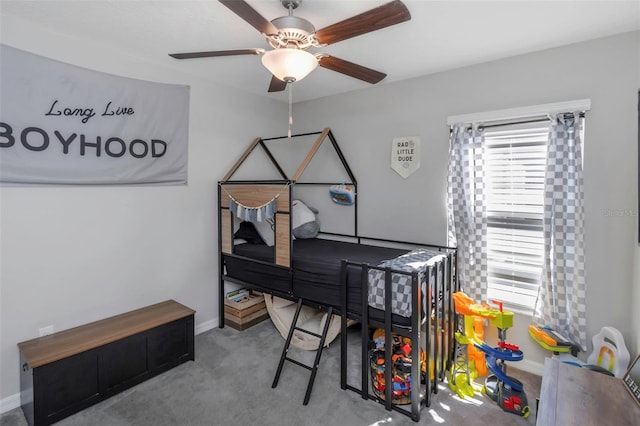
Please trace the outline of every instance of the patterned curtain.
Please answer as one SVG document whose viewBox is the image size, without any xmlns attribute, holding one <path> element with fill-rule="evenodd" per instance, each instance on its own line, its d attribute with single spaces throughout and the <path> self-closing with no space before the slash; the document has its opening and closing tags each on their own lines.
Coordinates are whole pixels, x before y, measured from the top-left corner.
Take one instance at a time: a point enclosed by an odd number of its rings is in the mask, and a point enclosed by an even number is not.
<svg viewBox="0 0 640 426">
<path fill-rule="evenodd" d="M 584 351 L 587 346 L 586 319 L 586 288 L 584 270 L 585 261 L 584 252 L 584 224 L 582 147 L 580 138 L 581 118 L 576 113 L 551 117 L 545 180 L 544 231 L 545 245 L 545 256 L 540 286 L 534 316 L 540 324 L 549 326 L 581 346 Z"/>
<path fill-rule="evenodd" d="M 487 225 L 486 202 L 484 194 L 485 182 L 484 165 L 484 137 L 481 131 L 474 125 L 457 124 L 452 129 L 450 137 L 447 199 L 448 215 L 448 245 L 457 246 L 458 252 L 458 277 L 462 290 L 477 302 L 487 300 Z"/>
</svg>

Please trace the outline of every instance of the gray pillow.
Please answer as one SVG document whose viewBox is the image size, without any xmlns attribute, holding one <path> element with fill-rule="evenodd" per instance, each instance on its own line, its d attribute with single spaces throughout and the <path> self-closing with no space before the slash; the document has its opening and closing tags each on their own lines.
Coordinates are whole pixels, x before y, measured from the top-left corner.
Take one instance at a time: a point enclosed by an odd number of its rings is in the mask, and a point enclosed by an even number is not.
<svg viewBox="0 0 640 426">
<path fill-rule="evenodd" d="M 300 200 L 292 200 L 292 232 L 295 238 L 302 239 L 315 238 L 318 234 L 320 230 L 320 224 L 317 217 L 318 210 L 307 206 Z"/>
</svg>

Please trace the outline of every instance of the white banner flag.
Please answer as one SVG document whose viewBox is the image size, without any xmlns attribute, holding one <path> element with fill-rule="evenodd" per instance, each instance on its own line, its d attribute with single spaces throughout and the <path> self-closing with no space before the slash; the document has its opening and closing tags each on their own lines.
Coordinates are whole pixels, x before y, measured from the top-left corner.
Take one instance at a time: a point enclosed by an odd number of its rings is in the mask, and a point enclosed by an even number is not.
<svg viewBox="0 0 640 426">
<path fill-rule="evenodd" d="M 420 168 L 420 138 L 416 136 L 412 137 L 408 137 L 394 138 L 392 143 L 391 158 L 391 168 L 397 172 L 401 176 L 406 179 L 409 176 L 419 168 Z"/>
<path fill-rule="evenodd" d="M 4 45 L 0 46 L 0 182 L 27 184 L 185 184 L 187 180 L 187 162 L 189 103 L 189 86 L 157 83 L 121 77 L 77 67 L 32 54 Z"/>
</svg>

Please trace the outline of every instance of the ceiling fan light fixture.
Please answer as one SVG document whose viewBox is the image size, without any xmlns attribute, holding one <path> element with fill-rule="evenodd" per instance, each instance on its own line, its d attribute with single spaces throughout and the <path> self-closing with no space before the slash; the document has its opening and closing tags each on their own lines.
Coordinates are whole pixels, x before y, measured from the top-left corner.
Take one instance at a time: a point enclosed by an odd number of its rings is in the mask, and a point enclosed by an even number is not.
<svg viewBox="0 0 640 426">
<path fill-rule="evenodd" d="M 299 81 L 305 77 L 318 66 L 318 61 L 316 57 L 309 52 L 303 50 L 288 48 L 281 48 L 268 51 L 262 57 L 262 63 L 275 77 L 282 81 L 289 82 Z"/>
</svg>

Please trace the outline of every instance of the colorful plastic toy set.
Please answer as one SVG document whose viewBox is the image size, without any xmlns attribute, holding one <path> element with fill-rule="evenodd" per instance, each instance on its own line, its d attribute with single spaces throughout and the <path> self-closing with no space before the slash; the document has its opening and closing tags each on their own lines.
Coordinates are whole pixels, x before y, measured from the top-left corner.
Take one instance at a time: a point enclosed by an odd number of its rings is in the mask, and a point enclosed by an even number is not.
<svg viewBox="0 0 640 426">
<path fill-rule="evenodd" d="M 456 361 L 451 371 L 449 379 L 449 386 L 463 398 L 467 396 L 472 396 L 477 392 L 485 392 L 505 411 L 528 417 L 530 413 L 528 401 L 521 382 L 506 374 L 507 366 L 505 362 L 519 361 L 523 359 L 523 355 L 518 346 L 506 342 L 506 329 L 513 327 L 513 312 L 503 310 L 502 303 L 493 301 L 498 307 L 492 307 L 486 304 L 475 304 L 472 299 L 462 292 L 457 292 L 453 294 L 456 313 L 463 317 L 464 325 L 464 334 L 460 331 L 455 333 L 456 343 Z M 494 348 L 485 343 L 482 339 L 482 334 L 477 332 L 476 318 L 488 319 L 491 326 L 495 326 L 498 330 L 498 346 Z M 486 367 L 492 374 L 486 378 L 484 387 L 474 386 L 473 380 L 477 377 L 479 372 L 484 372 L 484 365 L 480 364 L 478 353 L 484 354 L 483 360 Z"/>
<path fill-rule="evenodd" d="M 410 356 L 411 352 L 411 339 L 393 334 L 392 377 L 392 402 L 398 405 L 411 404 L 411 399 L 412 379 L 411 374 L 412 360 Z M 369 351 L 372 386 L 373 391 L 379 398 L 384 399 L 386 386 L 385 379 L 385 351 L 384 330 L 378 328 L 374 333 L 372 342 L 375 347 Z M 426 354 L 421 349 L 420 354 L 421 375 L 419 383 L 426 383 Z"/>
<path fill-rule="evenodd" d="M 558 360 L 565 363 L 611 375 L 619 378 L 623 377 L 630 360 L 630 356 L 622 335 L 615 327 L 605 326 L 592 338 L 593 352 L 588 356 L 586 364 L 577 357 L 580 347 L 548 326 L 539 327 L 534 325 L 529 325 L 529 334 L 532 339 L 545 349 L 551 351 Z"/>
</svg>

